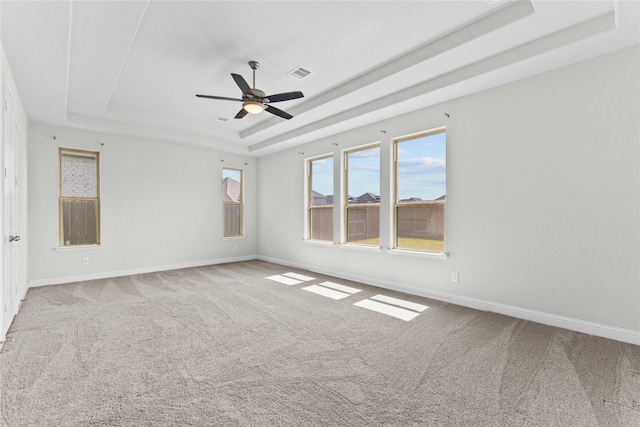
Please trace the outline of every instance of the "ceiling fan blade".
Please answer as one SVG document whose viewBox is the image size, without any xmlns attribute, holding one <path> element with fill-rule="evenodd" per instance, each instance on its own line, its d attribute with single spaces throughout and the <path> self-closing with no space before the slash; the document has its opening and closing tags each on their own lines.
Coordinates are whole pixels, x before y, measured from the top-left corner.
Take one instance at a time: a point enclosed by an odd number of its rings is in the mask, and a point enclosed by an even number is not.
<svg viewBox="0 0 640 427">
<path fill-rule="evenodd" d="M 234 118 L 236 119 L 240 119 L 244 117 L 244 116 L 248 114 L 248 112 L 243 108 L 238 112 Z"/>
<path fill-rule="evenodd" d="M 285 101 L 304 97 L 303 93 L 299 91 L 290 92 L 271 95 L 263 97 L 263 101 L 271 103 Z"/>
<path fill-rule="evenodd" d="M 293 116 L 288 113 L 269 105 L 265 105 L 265 110 L 273 114 L 288 120 L 292 118 Z"/>
<path fill-rule="evenodd" d="M 210 99 L 223 100 L 236 101 L 243 102 L 243 100 L 242 99 L 226 97 L 216 96 L 206 95 L 196 94 L 197 97 L 206 98 Z"/>
<path fill-rule="evenodd" d="M 249 93 L 251 89 L 247 82 L 246 81 L 241 75 L 237 74 L 231 73 L 231 75 L 236 83 L 239 87 L 244 95 Z"/>
</svg>

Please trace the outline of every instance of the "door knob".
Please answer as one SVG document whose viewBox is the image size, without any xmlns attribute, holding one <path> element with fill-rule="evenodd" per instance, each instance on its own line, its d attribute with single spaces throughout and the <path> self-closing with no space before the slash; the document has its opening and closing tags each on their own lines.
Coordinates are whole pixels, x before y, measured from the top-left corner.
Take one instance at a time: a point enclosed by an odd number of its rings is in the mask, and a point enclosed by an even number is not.
<svg viewBox="0 0 640 427">
<path fill-rule="evenodd" d="M 19 236 L 9 236 L 9 241 L 10 243 L 16 241 L 18 241 L 22 238 Z"/>
</svg>

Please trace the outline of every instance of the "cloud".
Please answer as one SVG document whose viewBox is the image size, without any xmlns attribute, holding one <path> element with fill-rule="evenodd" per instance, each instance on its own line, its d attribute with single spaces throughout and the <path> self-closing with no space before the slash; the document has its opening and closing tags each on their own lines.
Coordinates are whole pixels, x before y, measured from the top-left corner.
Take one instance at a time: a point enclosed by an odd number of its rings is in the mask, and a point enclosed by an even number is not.
<svg viewBox="0 0 640 427">
<path fill-rule="evenodd" d="M 421 175 L 426 174 L 441 173 L 446 167 L 446 158 L 441 158 L 423 157 L 421 158 L 416 158 L 398 161 L 398 168 L 399 174 Z"/>
<path fill-rule="evenodd" d="M 372 173 L 380 174 L 380 169 L 379 165 L 359 164 L 355 164 L 357 165 L 353 165 L 349 168 L 350 172 L 359 171 L 364 171 Z"/>
<path fill-rule="evenodd" d="M 368 149 L 351 152 L 348 154 L 350 158 L 358 158 L 375 157 L 379 157 L 380 155 L 380 147 L 374 147 Z"/>
</svg>

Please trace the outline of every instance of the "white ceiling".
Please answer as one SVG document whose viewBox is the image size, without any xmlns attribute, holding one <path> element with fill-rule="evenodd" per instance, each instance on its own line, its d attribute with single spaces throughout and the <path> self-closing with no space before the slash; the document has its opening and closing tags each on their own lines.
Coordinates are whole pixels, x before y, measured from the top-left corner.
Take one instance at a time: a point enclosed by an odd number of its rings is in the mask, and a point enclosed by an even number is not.
<svg viewBox="0 0 640 427">
<path fill-rule="evenodd" d="M 640 43 L 640 3 L 636 1 L 516 1 L 484 0 L 464 1 L 0 1 L 1 39 L 29 120 L 185 144 L 205 146 L 224 151 L 259 156 L 438 103 Z M 269 94 L 300 90 L 306 97 L 273 105 L 296 116 L 291 121 L 265 113 L 234 119 L 242 104 L 236 102 L 195 98 L 196 93 L 239 98 L 241 93 L 229 73 L 239 73 L 251 84 L 250 59 L 261 62 L 256 74 L 256 86 Z M 301 65 L 313 73 L 301 81 L 286 74 Z"/>
</svg>

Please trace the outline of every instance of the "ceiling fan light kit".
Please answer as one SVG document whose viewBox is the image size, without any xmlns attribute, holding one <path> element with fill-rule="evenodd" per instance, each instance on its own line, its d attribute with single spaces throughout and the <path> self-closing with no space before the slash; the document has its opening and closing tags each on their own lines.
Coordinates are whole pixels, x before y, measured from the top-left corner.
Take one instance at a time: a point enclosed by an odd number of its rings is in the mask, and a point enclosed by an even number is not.
<svg viewBox="0 0 640 427">
<path fill-rule="evenodd" d="M 242 119 L 247 113 L 254 114 L 258 114 L 265 110 L 272 114 L 288 120 L 292 118 L 292 115 L 268 104 L 278 102 L 301 98 L 305 95 L 300 91 L 281 93 L 267 96 L 263 91 L 255 88 L 255 71 L 261 65 L 256 61 L 249 61 L 249 65 L 253 71 L 253 87 L 250 87 L 244 78 L 238 74 L 231 73 L 232 77 L 242 92 L 242 99 L 209 95 L 196 94 L 197 97 L 242 102 L 243 108 L 236 114 L 235 119 Z"/>
<path fill-rule="evenodd" d="M 253 114 L 257 114 L 261 113 L 265 109 L 264 105 L 258 102 L 254 101 L 248 101 L 244 103 L 243 102 L 243 107 L 248 113 Z"/>
</svg>

